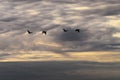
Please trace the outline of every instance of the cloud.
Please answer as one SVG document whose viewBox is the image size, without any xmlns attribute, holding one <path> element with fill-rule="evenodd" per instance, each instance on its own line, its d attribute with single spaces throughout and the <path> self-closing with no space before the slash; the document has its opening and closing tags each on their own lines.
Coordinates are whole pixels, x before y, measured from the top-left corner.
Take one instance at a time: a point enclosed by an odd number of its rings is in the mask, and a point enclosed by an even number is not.
<svg viewBox="0 0 120 80">
<path fill-rule="evenodd" d="M 35 1 L 30 0 L 26 0 L 26 1 L 30 2 L 28 1 L 32 2 L 41 1 L 43 0 L 33 0 Z M 13 2 L 16 1 L 16 2 L 20 1 L 20 2 L 25 0 L 13 0 L 12 0 Z"/>
<path fill-rule="evenodd" d="M 111 47 L 108 45 L 115 44 L 119 44 L 120 42 L 119 36 L 118 38 L 114 36 L 115 34 L 120 32 L 119 25 L 118 27 L 118 22 L 112 18 L 110 18 L 110 16 L 119 18 L 120 8 L 119 10 L 120 3 L 119 5 L 119 0 L 94 0 L 94 2 L 89 0 L 77 0 L 72 1 L 64 0 L 34 0 L 24 0 L 26 1 L 20 0 L 9 0 L 5 1 L 0 1 L 1 2 L 0 11 L 1 9 L 0 16 L 0 45 L 0 49 L 1 51 L 10 50 L 19 50 L 17 51 L 23 50 L 28 51 L 26 50 L 41 51 L 50 51 L 62 54 L 63 53 L 64 54 L 67 52 L 94 51 L 105 51 L 110 50 L 119 51 L 118 47 Z M 42 29 L 43 30 L 47 30 L 47 35 L 45 36 L 41 34 Z M 28 29 L 34 33 L 32 35 L 28 35 L 26 32 Z M 70 31 L 66 33 L 61 30 L 64 28 L 70 29 L 68 30 Z M 81 29 L 80 33 L 73 31 L 77 28 Z M 114 21 L 114 25 L 110 25 L 113 23 L 110 21 Z M 50 45 L 48 44 L 53 43 Z M 63 3 L 65 4 L 60 4 Z"/>
<path fill-rule="evenodd" d="M 89 34 L 83 30 L 81 28 L 80 32 L 76 32 L 75 29 L 71 29 L 73 30 L 69 30 L 68 32 L 64 32 L 62 31 L 60 35 L 56 37 L 59 38 L 57 40 L 62 42 L 71 41 L 82 41 L 86 40 L 89 36 L 88 37 Z"/>
<path fill-rule="evenodd" d="M 10 22 L 16 20 L 17 18 L 10 17 L 8 18 L 0 19 L 0 21 L 5 22 Z"/>
<path fill-rule="evenodd" d="M 111 5 L 104 7 L 100 8 L 102 7 L 99 8 L 99 7 L 92 10 L 87 10 L 83 12 L 85 15 L 95 15 L 106 16 L 110 16 L 115 15 L 115 16 L 120 14 L 120 8 L 119 10 L 120 5 L 116 4 L 118 5 Z"/>
<path fill-rule="evenodd" d="M 119 80 L 120 78 L 119 76 L 120 72 L 119 67 L 120 67 L 119 63 L 104 63 L 88 62 L 68 62 L 70 61 L 60 62 L 53 61 L 51 62 L 23 62 L 15 63 L 17 62 L 9 63 L 0 63 L 0 71 L 4 73 L 0 73 L 0 79 L 3 80 L 8 80 L 6 79 L 13 80 L 25 80 L 23 79 L 30 80 L 35 80 L 33 79 L 42 80 L 60 80 L 74 80 L 72 79 L 79 80 L 79 79 L 86 80 L 103 80 L 107 79 L 108 80 L 112 80 L 114 79 Z M 48 67 L 49 65 L 49 69 Z"/>
<path fill-rule="evenodd" d="M 8 53 L 0 53 L 0 60 L 4 60 L 11 55 Z"/>
</svg>

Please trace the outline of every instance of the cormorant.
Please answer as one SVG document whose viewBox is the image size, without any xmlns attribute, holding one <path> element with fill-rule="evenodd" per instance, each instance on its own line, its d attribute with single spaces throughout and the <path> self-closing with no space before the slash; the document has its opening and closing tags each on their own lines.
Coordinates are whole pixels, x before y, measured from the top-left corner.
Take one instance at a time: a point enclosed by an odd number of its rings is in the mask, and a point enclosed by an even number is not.
<svg viewBox="0 0 120 80">
<path fill-rule="evenodd" d="M 76 32 L 80 32 L 80 29 L 75 29 Z"/>
<path fill-rule="evenodd" d="M 69 30 L 63 29 L 64 32 L 67 32 Z"/>
<path fill-rule="evenodd" d="M 34 33 L 32 32 L 28 30 L 27 29 L 28 34 Z"/>
<path fill-rule="evenodd" d="M 41 31 L 43 32 L 41 33 L 46 35 L 47 33 L 47 31 Z"/>
</svg>

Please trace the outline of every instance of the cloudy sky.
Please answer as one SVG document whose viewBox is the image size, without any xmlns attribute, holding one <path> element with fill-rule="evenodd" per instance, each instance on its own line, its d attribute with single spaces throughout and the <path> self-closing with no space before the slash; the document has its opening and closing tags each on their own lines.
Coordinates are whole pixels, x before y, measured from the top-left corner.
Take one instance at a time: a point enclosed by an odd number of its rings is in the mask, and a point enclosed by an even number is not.
<svg viewBox="0 0 120 80">
<path fill-rule="evenodd" d="M 26 60 L 30 61 L 39 60 L 37 61 L 50 60 L 79 60 L 105 62 L 119 62 L 120 60 L 120 26 L 120 0 L 0 0 L 0 61 L 26 61 Z M 47 30 L 47 35 L 42 35 L 41 31 L 43 30 Z M 81 29 L 80 33 L 73 31 L 77 28 Z M 26 30 L 29 30 L 33 32 L 31 35 L 27 34 Z M 63 28 L 70 30 L 67 33 L 63 32 Z"/>
</svg>

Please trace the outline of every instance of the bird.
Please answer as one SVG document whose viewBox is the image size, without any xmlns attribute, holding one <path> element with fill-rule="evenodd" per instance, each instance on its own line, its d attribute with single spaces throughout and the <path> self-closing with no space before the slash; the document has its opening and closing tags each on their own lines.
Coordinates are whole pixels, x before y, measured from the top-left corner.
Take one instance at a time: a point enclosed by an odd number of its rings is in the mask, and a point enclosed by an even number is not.
<svg viewBox="0 0 120 80">
<path fill-rule="evenodd" d="M 69 30 L 63 29 L 64 32 L 67 32 Z"/>
<path fill-rule="evenodd" d="M 29 30 L 27 30 L 28 34 L 31 34 L 34 33 Z"/>
<path fill-rule="evenodd" d="M 41 33 L 46 35 L 47 33 L 47 31 L 41 31 L 43 32 Z"/>
<path fill-rule="evenodd" d="M 75 29 L 76 32 L 80 32 L 80 29 Z"/>
</svg>

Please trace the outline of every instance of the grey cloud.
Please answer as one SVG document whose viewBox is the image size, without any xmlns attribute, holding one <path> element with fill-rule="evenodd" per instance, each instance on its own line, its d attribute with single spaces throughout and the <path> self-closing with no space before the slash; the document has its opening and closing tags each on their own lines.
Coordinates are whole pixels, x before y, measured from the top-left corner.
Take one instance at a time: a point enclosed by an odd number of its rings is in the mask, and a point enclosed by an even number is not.
<svg viewBox="0 0 120 80">
<path fill-rule="evenodd" d="M 43 4 L 43 2 L 49 1 L 47 0 L 44 1 L 40 0 L 34 0 L 36 1 L 28 0 L 25 1 L 21 0 L 10 0 L 3 5 L 2 12 L 0 12 L 0 17 L 1 15 L 0 22 L 1 26 L 0 27 L 1 32 L 0 30 L 1 35 L 5 34 L 9 36 L 3 37 L 3 35 L 0 39 L 0 49 L 3 50 L 15 50 L 13 49 L 21 50 L 25 49 L 32 50 L 40 50 L 38 51 L 45 50 L 52 51 L 60 53 L 62 52 L 63 53 L 69 51 L 83 51 L 102 50 L 114 50 L 106 45 L 108 45 L 112 43 L 119 43 L 120 41 L 119 39 L 115 38 L 112 37 L 113 33 L 120 32 L 120 30 L 115 28 L 110 28 L 113 26 L 106 26 L 105 27 L 104 22 L 108 20 L 104 17 L 110 15 L 114 16 L 119 15 L 119 0 L 114 0 L 116 1 L 110 0 L 94 0 L 94 4 L 92 0 L 86 0 L 70 1 L 66 0 L 62 1 L 58 0 L 51 0 L 49 4 Z M 39 38 L 37 37 L 41 38 L 50 37 L 50 40 L 47 41 L 50 42 L 54 42 L 58 44 L 62 45 L 62 48 L 58 48 L 45 45 L 36 45 L 31 41 L 33 40 Z M 78 11 L 72 10 L 68 7 L 66 5 L 71 3 L 76 4 L 78 4 L 86 6 L 91 7 L 90 10 L 84 10 Z M 27 14 L 26 10 L 36 10 L 39 12 L 38 15 L 31 15 Z M 48 31 L 48 35 L 43 37 L 41 34 L 37 35 L 37 33 L 41 32 L 42 30 L 46 30 Z M 56 24 L 52 22 L 57 18 L 61 18 L 62 20 L 61 24 Z M 65 33 L 62 30 L 62 28 L 65 28 L 68 27 L 72 29 L 69 32 Z M 30 35 L 25 34 L 27 29 L 31 30 L 34 34 Z M 73 30 L 77 28 L 80 28 L 82 32 L 78 33 Z M 100 8 L 96 6 L 101 6 L 106 4 L 106 8 Z M 74 15 L 80 17 L 80 19 L 73 19 Z M 25 43 L 29 44 L 30 43 L 34 46 L 30 46 L 23 44 Z M 26 39 L 31 36 L 30 40 Z M 16 7 L 20 7 L 20 9 L 16 9 Z M 30 4 L 25 3 L 30 1 Z M 73 26 L 73 24 L 75 24 L 78 26 Z M 62 3 L 68 3 L 66 4 L 60 4 Z M 73 14 L 68 12 L 73 12 Z M 14 45 L 15 46 L 17 47 L 15 49 Z M 112 2 L 114 3 L 112 6 Z M 4 1 L 0 1 L 3 2 L 4 4 Z M 7 11 L 7 12 L 4 11 L 8 10 Z M 8 17 L 3 17 L 6 16 Z M 63 49 L 65 48 L 66 50 Z"/>
<path fill-rule="evenodd" d="M 35 1 L 31 0 L 11 0 L 9 1 L 18 2 L 30 2 L 28 3 L 39 1 L 44 1 L 42 0 L 33 0 Z"/>
<path fill-rule="evenodd" d="M 63 32 L 63 31 L 55 37 L 59 38 L 55 40 L 57 40 L 61 42 L 72 41 L 83 41 L 87 39 L 88 39 L 89 35 L 86 31 L 81 29 L 80 32 L 76 32 L 75 29 L 70 29 L 72 30 L 68 30 L 68 32 Z"/>
<path fill-rule="evenodd" d="M 119 43 L 119 39 L 118 42 L 116 41 L 117 40 L 113 38 L 112 35 L 118 31 L 118 32 L 120 31 L 114 28 L 106 28 L 106 31 L 101 31 L 99 27 L 99 29 L 95 30 L 97 29 L 94 30 L 94 28 L 91 32 L 91 30 L 84 30 L 82 31 L 81 29 L 81 33 L 77 33 L 73 31 L 75 30 L 73 30 L 67 33 L 62 32 L 64 33 L 58 34 L 55 38 L 54 36 L 55 40 L 53 41 L 59 42 L 57 43 L 62 44 L 62 45 L 65 49 L 66 47 L 70 49 L 68 49 L 63 51 L 64 53 L 64 51 L 66 52 L 77 51 L 75 52 L 82 51 L 94 51 L 105 50 L 110 51 L 108 50 L 112 50 L 116 49 L 114 50 L 120 50 L 116 48 L 117 49 L 109 47 L 108 45 L 112 43 L 116 43 L 116 42 Z"/>
<path fill-rule="evenodd" d="M 101 16 L 110 16 L 115 15 L 115 16 L 120 14 L 120 8 L 119 10 L 120 4 L 118 5 L 119 4 L 115 5 L 112 5 L 101 8 L 99 8 L 99 7 L 91 10 L 87 10 L 82 12 L 84 16 L 85 15 L 98 15 L 98 17 Z"/>
<path fill-rule="evenodd" d="M 0 21 L 5 22 L 9 22 L 17 20 L 16 16 L 14 19 L 14 17 L 10 17 L 8 18 L 0 19 Z"/>
</svg>

